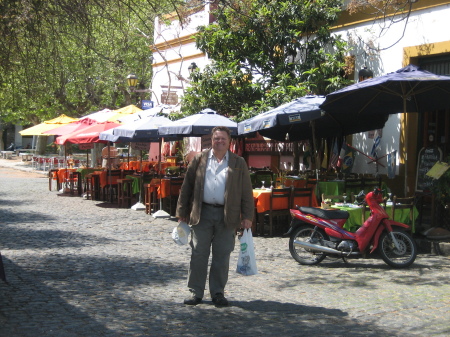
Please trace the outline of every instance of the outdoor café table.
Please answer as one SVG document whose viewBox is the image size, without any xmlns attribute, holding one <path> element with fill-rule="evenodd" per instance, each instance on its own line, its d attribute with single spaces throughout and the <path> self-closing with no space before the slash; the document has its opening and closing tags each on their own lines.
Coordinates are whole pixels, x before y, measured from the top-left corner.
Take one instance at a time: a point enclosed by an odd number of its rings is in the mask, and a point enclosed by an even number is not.
<svg viewBox="0 0 450 337">
<path fill-rule="evenodd" d="M 153 165 L 149 162 L 145 161 L 130 161 L 129 163 L 127 162 L 122 162 L 119 167 L 124 170 L 131 170 L 143 172 L 149 172 L 150 169 Z"/>
<path fill-rule="evenodd" d="M 170 189 L 169 191 L 170 185 L 170 178 L 164 178 L 160 179 L 153 179 L 150 181 L 150 185 L 148 188 L 150 189 L 149 193 L 155 193 L 156 191 L 157 198 L 163 198 L 163 199 L 169 196 L 170 194 Z"/>
<path fill-rule="evenodd" d="M 1 151 L 2 157 L 4 159 L 11 159 L 13 154 L 14 154 L 14 151 Z"/>
<path fill-rule="evenodd" d="M 70 181 L 70 177 L 69 173 L 71 172 L 75 172 L 77 170 L 75 169 L 66 168 L 62 168 L 55 171 L 53 171 L 53 177 L 57 179 L 57 182 L 62 186 L 65 182 L 67 185 Z"/>
<path fill-rule="evenodd" d="M 271 189 L 253 189 L 253 197 L 254 197 L 258 223 L 263 223 L 263 219 L 264 213 L 270 211 Z M 273 204 L 273 210 L 289 209 L 290 207 L 289 203 L 286 199 L 282 198 L 275 198 Z M 294 199 L 294 203 L 299 206 L 309 206 L 309 197 L 299 198 Z M 313 193 L 312 203 L 311 207 L 318 207 L 317 199 Z"/>
<path fill-rule="evenodd" d="M 21 159 L 21 161 L 31 161 L 33 156 L 33 154 L 29 153 L 20 152 L 19 155 Z"/>
<path fill-rule="evenodd" d="M 103 170 L 99 171 L 94 171 L 93 173 L 98 175 L 99 176 L 99 180 L 100 186 L 102 189 L 108 186 L 109 185 L 108 180 L 109 182 L 108 175 L 108 170 Z M 111 180 L 110 184 L 113 185 L 117 185 L 117 180 L 121 177 L 114 175 L 112 177 L 111 175 Z"/>
<path fill-rule="evenodd" d="M 145 179 L 142 175 L 136 174 L 134 175 L 126 175 L 126 179 L 131 179 L 132 181 L 132 193 L 133 195 L 141 193 L 141 188 L 143 187 L 143 183 L 144 184 L 150 183 L 153 178 L 154 177 L 145 177 Z M 126 188 L 126 185 L 124 185 L 124 188 Z"/>
<path fill-rule="evenodd" d="M 345 184 L 344 180 L 330 180 L 328 181 L 319 181 L 317 184 L 317 193 L 320 197 L 322 194 L 329 195 L 342 195 L 345 191 Z M 349 197 L 352 192 L 354 195 L 358 195 L 360 192 L 360 188 L 355 188 L 347 190 L 347 194 Z M 380 187 L 383 192 L 383 196 L 387 196 L 387 185 L 383 182 Z M 365 193 L 371 192 L 369 190 L 365 190 Z"/>
<path fill-rule="evenodd" d="M 133 161 L 127 162 L 125 161 L 120 164 L 120 169 L 125 170 L 135 170 L 139 171 L 141 166 L 140 167 L 141 162 L 139 161 Z M 142 164 L 142 171 L 145 172 L 149 172 L 152 167 L 155 171 L 159 171 L 158 162 L 152 161 L 143 161 Z M 171 163 L 165 162 L 161 162 L 161 171 L 164 172 L 165 168 L 174 165 Z"/>
<path fill-rule="evenodd" d="M 317 189 L 318 189 L 317 193 L 320 197 L 322 194 L 329 195 L 342 195 L 344 192 L 344 181 L 342 180 L 337 180 L 335 181 L 319 181 L 317 184 Z"/>
<path fill-rule="evenodd" d="M 344 225 L 344 229 L 349 231 L 354 232 L 362 225 L 362 207 L 354 204 L 347 204 L 337 203 L 331 207 L 333 208 L 348 211 L 349 217 Z M 393 220 L 410 225 L 410 209 L 397 209 L 395 215 L 395 219 Z M 392 210 L 392 205 L 387 204 L 386 208 L 386 212 L 390 217 Z M 414 207 L 413 216 L 416 220 L 418 216 L 418 210 Z M 365 216 L 366 220 L 370 215 L 370 211 L 367 207 L 367 210 Z"/>
<path fill-rule="evenodd" d="M 81 176 L 81 178 L 83 181 L 88 173 L 89 174 L 99 170 L 98 168 L 79 168 L 78 167 L 77 172 L 79 172 Z"/>
</svg>

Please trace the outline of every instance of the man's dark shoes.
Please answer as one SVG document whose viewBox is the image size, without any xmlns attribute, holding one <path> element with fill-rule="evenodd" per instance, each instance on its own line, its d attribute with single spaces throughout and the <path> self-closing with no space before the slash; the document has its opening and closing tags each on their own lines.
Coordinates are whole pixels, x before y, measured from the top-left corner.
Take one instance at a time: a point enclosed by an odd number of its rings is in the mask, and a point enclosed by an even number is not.
<svg viewBox="0 0 450 337">
<path fill-rule="evenodd" d="M 218 293 L 212 298 L 212 302 L 217 306 L 228 306 L 229 304 L 228 300 L 226 299 L 222 293 Z"/>
<path fill-rule="evenodd" d="M 184 300 L 184 304 L 189 305 L 197 305 L 201 303 L 202 302 L 202 298 L 196 297 L 195 295 L 191 295 L 193 296 L 187 298 Z"/>
</svg>

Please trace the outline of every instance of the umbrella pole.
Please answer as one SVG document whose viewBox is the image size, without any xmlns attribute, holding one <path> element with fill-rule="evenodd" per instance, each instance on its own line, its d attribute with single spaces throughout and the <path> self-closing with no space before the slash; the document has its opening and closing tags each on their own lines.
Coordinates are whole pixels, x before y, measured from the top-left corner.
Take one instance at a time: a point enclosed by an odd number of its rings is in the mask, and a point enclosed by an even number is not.
<svg viewBox="0 0 450 337">
<path fill-rule="evenodd" d="M 155 218 L 170 218 L 170 214 L 169 214 L 162 209 L 162 182 L 161 167 L 162 147 L 162 140 L 160 137 L 159 142 L 159 152 L 158 167 L 159 175 L 161 175 L 160 183 L 160 187 L 159 188 L 161 193 L 160 198 L 160 209 L 156 212 L 151 215 Z"/>
<path fill-rule="evenodd" d="M 143 152 L 144 151 L 140 150 L 140 169 L 141 175 L 140 184 L 139 199 L 137 203 L 131 207 L 131 209 L 136 210 L 145 210 L 145 206 L 142 202 L 142 196 L 144 181 L 144 173 L 142 170 L 142 158 Z"/>
<path fill-rule="evenodd" d="M 130 141 L 129 143 L 128 151 L 127 160 L 127 167 L 129 167 L 130 157 L 131 143 Z"/>
<path fill-rule="evenodd" d="M 405 149 L 404 156 L 404 162 L 405 172 L 404 177 L 405 175 L 404 188 L 404 196 L 407 197 L 408 195 L 408 190 L 407 167 L 408 139 L 408 129 L 406 128 L 404 128 L 405 132 L 405 136 L 404 149 Z M 406 120 L 407 117 L 406 112 L 406 97 L 403 97 L 403 112 Z"/>
<path fill-rule="evenodd" d="M 108 140 L 108 152 L 107 165 L 109 180 L 108 178 L 109 194 L 109 202 L 112 202 L 112 177 L 111 166 L 110 149 L 110 143 Z"/>
</svg>

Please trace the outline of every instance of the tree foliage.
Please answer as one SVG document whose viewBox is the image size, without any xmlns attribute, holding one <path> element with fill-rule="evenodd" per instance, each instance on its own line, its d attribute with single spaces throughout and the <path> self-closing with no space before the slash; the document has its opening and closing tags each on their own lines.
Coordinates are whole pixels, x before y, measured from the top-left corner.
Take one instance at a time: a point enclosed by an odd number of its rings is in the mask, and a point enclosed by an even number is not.
<svg viewBox="0 0 450 337">
<path fill-rule="evenodd" d="M 338 0 L 299 1 L 271 0 L 230 0 L 220 2 L 216 12 L 217 22 L 211 25 L 200 27 L 196 42 L 199 49 L 208 54 L 213 63 L 193 76 L 191 86 L 183 98 L 183 109 L 188 113 L 193 113 L 204 107 L 210 107 L 222 113 L 243 119 L 289 100 L 308 93 L 325 94 L 337 89 L 345 83 L 343 71 L 345 64 L 346 45 L 341 38 L 330 33 L 330 26 L 336 21 L 342 1 Z"/>
<path fill-rule="evenodd" d="M 62 113 L 75 117 L 107 107 L 114 108 L 137 102 L 131 100 L 125 81 L 126 76 L 132 72 L 139 74 L 142 86 L 148 86 L 151 78 L 151 52 L 148 47 L 153 34 L 153 24 L 155 16 L 168 11 L 181 1 L 130 0 L 59 0 L 51 1 L 29 0 L 1 0 L 0 5 L 0 31 L 1 37 L 0 60 L 0 120 L 18 123 L 36 123 L 56 116 Z"/>
</svg>

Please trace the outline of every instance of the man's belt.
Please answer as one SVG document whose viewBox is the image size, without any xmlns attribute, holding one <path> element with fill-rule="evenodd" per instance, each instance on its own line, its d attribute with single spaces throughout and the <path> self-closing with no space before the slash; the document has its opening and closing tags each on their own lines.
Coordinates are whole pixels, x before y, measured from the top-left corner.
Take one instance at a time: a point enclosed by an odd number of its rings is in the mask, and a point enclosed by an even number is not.
<svg viewBox="0 0 450 337">
<path fill-rule="evenodd" d="M 224 207 L 224 205 L 218 204 L 212 204 L 204 202 L 203 203 L 204 205 L 213 207 L 220 208 Z"/>
</svg>

